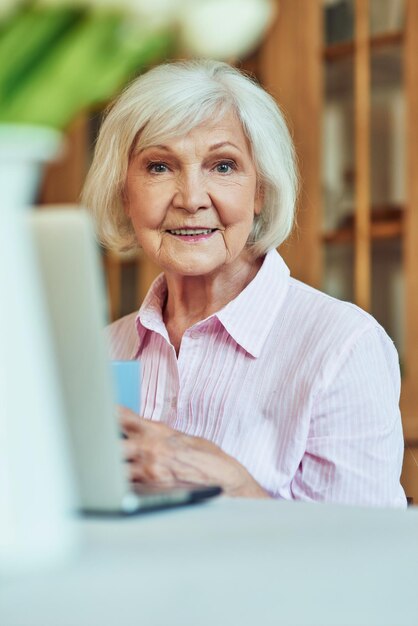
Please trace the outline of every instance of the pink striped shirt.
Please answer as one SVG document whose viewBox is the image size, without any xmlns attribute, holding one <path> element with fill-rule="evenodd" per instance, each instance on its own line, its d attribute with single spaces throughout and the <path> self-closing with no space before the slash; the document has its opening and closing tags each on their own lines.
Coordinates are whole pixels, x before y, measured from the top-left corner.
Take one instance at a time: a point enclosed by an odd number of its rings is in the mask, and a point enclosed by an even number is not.
<svg viewBox="0 0 418 626">
<path fill-rule="evenodd" d="M 156 279 L 139 311 L 117 321 L 108 328 L 112 359 L 140 359 L 142 372 L 141 391 L 141 414 L 148 419 L 163 421 L 182 432 L 211 440 L 242 463 L 257 481 L 275 498 L 385 506 L 406 506 L 406 499 L 399 480 L 403 456 L 403 437 L 399 410 L 400 378 L 397 351 L 382 327 L 369 315 L 354 305 L 336 300 L 290 277 L 288 268 L 276 251 L 270 251 L 254 279 L 238 296 L 215 314 L 189 328 L 183 336 L 178 357 L 169 339 L 162 317 L 162 307 L 167 290 L 163 274 Z"/>
</svg>

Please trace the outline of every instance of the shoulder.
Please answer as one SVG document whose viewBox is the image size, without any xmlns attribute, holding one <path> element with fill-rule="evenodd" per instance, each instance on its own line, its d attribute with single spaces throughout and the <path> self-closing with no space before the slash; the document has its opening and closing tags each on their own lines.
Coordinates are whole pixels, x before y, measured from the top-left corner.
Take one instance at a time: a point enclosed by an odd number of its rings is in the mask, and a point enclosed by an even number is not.
<svg viewBox="0 0 418 626">
<path fill-rule="evenodd" d="M 344 334 L 349 333 L 360 334 L 368 330 L 382 328 L 374 317 L 353 303 L 348 302 L 337 299 L 293 278 L 289 278 L 288 306 L 292 309 L 297 309 L 311 332 L 315 327 L 328 333 L 336 332 Z M 345 328 L 346 333 L 342 332 Z"/>
<path fill-rule="evenodd" d="M 138 347 L 138 335 L 136 325 L 137 312 L 134 312 L 108 325 L 105 330 L 107 339 L 110 358 L 114 360 L 127 360 L 135 358 Z"/>
<path fill-rule="evenodd" d="M 264 283 L 267 292 L 276 302 L 282 297 L 282 305 L 277 308 L 279 325 L 284 318 L 286 330 L 295 330 L 300 337 L 309 334 L 330 336 L 330 334 L 338 335 L 340 340 L 346 335 L 352 336 L 380 326 L 372 316 L 352 303 L 340 300 L 314 288 L 292 277 L 280 254 L 272 250 L 267 256 L 262 269 L 266 266 L 268 281 Z M 282 281 L 277 280 L 277 275 L 281 275 Z"/>
<path fill-rule="evenodd" d="M 354 352 L 358 353 L 373 352 L 378 360 L 384 361 L 395 376 L 398 377 L 399 363 L 398 355 L 392 340 L 374 317 L 354 304 L 339 300 L 290 277 L 286 307 L 289 318 L 298 322 L 295 331 L 299 333 L 299 340 L 305 344 L 311 346 L 310 352 L 318 358 L 316 365 L 330 376 L 338 370 Z"/>
</svg>

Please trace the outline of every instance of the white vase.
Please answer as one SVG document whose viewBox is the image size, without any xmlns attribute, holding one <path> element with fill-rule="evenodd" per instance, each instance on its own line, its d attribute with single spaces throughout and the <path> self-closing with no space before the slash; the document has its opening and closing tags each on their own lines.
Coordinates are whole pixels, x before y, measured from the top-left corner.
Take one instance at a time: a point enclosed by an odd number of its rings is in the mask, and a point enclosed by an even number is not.
<svg viewBox="0 0 418 626">
<path fill-rule="evenodd" d="M 57 564 L 72 554 L 76 544 L 75 526 L 72 516 L 74 502 L 71 475 L 63 432 L 63 412 L 54 366 L 52 346 L 27 216 L 27 208 L 32 204 L 44 162 L 55 157 L 62 143 L 60 134 L 49 128 L 0 124 L 0 570 L 2 577 Z"/>
</svg>

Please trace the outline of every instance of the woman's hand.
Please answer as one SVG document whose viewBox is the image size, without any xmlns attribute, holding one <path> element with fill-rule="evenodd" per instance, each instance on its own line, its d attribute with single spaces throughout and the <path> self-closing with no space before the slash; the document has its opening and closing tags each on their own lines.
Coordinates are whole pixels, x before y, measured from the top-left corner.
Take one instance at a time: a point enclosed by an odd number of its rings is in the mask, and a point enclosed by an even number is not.
<svg viewBox="0 0 418 626">
<path fill-rule="evenodd" d="M 222 487 L 225 494 L 230 496 L 256 498 L 269 498 L 268 493 L 260 486 L 240 463 L 225 453 L 215 444 L 205 439 L 186 435 L 169 427 L 165 423 L 148 421 L 123 407 L 119 407 L 121 427 L 127 438 L 123 441 L 125 458 L 129 463 L 131 480 L 146 484 L 170 486 L 180 482 L 185 482 L 197 485 L 218 485 Z"/>
</svg>

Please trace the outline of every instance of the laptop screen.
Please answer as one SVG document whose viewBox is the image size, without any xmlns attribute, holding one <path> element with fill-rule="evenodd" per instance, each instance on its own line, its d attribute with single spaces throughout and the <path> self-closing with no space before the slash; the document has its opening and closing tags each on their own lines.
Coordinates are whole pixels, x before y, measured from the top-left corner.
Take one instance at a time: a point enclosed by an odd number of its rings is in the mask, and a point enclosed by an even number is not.
<svg viewBox="0 0 418 626">
<path fill-rule="evenodd" d="M 83 508 L 99 510 L 117 508 L 129 489 L 129 483 L 121 456 L 119 430 L 115 414 L 112 382 L 104 335 L 107 305 L 99 253 L 89 215 L 81 208 L 58 208 L 33 212 L 30 217 L 48 311 L 57 367 L 74 461 L 74 469 L 79 488 L 80 504 Z"/>
</svg>

